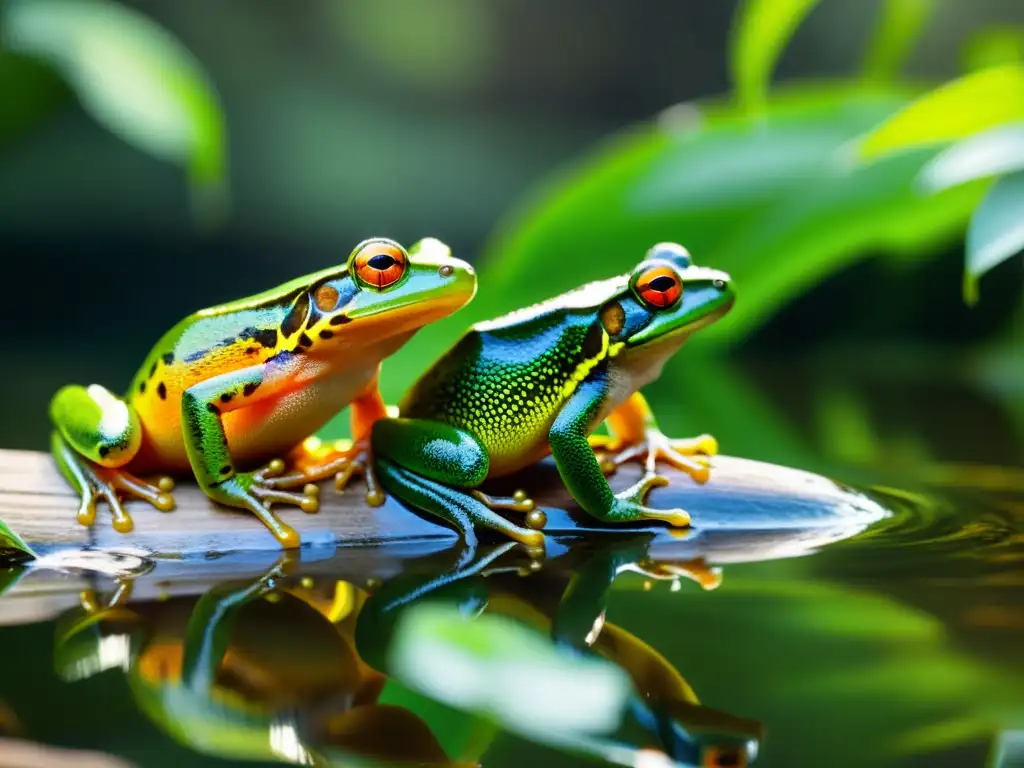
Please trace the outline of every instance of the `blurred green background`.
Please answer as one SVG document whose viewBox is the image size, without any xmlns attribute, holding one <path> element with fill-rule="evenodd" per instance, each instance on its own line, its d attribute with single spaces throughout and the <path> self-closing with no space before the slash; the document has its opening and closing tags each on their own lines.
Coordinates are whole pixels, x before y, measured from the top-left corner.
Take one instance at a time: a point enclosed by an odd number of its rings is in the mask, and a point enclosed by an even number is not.
<svg viewBox="0 0 1024 768">
<path fill-rule="evenodd" d="M 47 401 L 62 383 L 98 381 L 119 390 L 159 336 L 183 315 L 342 261 L 367 236 L 438 237 L 479 268 L 481 291 L 469 308 L 421 333 L 384 367 L 383 389 L 391 401 L 470 323 L 631 267 L 654 241 L 675 239 L 689 246 L 697 262 L 729 270 L 738 283 L 739 303 L 727 319 L 695 337 L 647 393 L 667 433 L 714 432 L 726 452 L 816 469 L 887 490 L 916 507 L 896 524 L 815 557 L 734 567 L 716 600 L 687 596 L 688 626 L 717 628 L 727 642 L 676 629 L 682 618 L 629 590 L 618 591 L 615 609 L 678 662 L 711 654 L 684 671 L 710 702 L 772 719 L 780 762 L 868 764 L 858 750 L 881 743 L 880 729 L 911 731 L 893 712 L 914 712 L 910 752 L 960 748 L 988 751 L 991 731 L 1020 727 L 1020 522 L 1024 504 L 1024 284 L 1019 250 L 1024 238 L 1024 5 L 1014 0 L 546 0 L 219 0 L 173 0 L 98 5 L 56 0 L 7 0 L 0 4 L 0 247 L 4 269 L 0 446 L 45 449 L 48 438 Z M 8 641 L 25 674 L 42 681 L 51 661 L 35 627 Z M 874 610 L 875 595 L 916 620 Z M 821 749 L 841 731 L 846 740 L 837 756 Z M 956 511 L 938 514 L 933 493 Z M 154 734 L 138 729 L 138 741 L 148 749 Z M 810 712 L 828 726 L 804 728 Z M 966 764 L 951 750 L 946 764 Z"/>
<path fill-rule="evenodd" d="M 922 186 L 934 158 L 955 140 L 1024 118 L 1024 108 L 1004 95 L 1018 84 L 1019 65 L 1005 82 L 939 106 L 940 120 L 925 114 L 916 127 L 950 128 L 939 144 L 912 145 L 860 164 L 850 149 L 922 94 L 965 74 L 1021 64 L 1024 7 L 1010 0 L 963 3 L 949 0 L 695 2 L 648 0 L 642 3 L 504 0 L 315 0 L 297 5 L 259 0 L 147 2 L 97 5 L 66 0 L 10 0 L 2 6 L 0 72 L 0 235 L 5 273 L 2 346 L 7 371 L 0 408 L 4 447 L 45 448 L 48 398 L 62 383 L 98 381 L 118 390 L 158 336 L 184 314 L 341 261 L 364 236 L 439 237 L 480 268 L 481 294 L 469 308 L 425 331 L 385 367 L 384 391 L 392 401 L 471 322 L 629 268 L 655 240 L 679 239 L 703 262 L 731 271 L 741 291 L 736 311 L 677 358 L 652 396 L 670 429 L 719 432 L 728 451 L 807 465 L 817 457 L 878 458 L 871 378 L 911 378 L 929 399 L 966 378 L 999 413 L 991 438 L 1001 462 L 1021 458 L 1021 259 L 1008 259 L 981 281 L 981 301 L 971 308 L 962 299 L 965 232 L 991 178 L 935 194 Z M 341 419 L 327 433 L 345 433 Z"/>
</svg>

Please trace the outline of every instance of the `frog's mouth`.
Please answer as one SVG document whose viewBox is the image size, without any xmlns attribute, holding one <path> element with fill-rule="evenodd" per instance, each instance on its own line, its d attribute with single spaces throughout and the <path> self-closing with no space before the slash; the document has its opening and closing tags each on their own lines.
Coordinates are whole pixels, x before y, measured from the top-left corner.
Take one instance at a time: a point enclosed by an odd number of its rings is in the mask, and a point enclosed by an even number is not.
<svg viewBox="0 0 1024 768">
<path fill-rule="evenodd" d="M 698 331 L 714 323 L 730 311 L 735 302 L 735 296 L 730 296 L 711 311 L 704 314 L 691 322 L 683 324 L 676 328 L 649 339 L 631 344 L 627 339 L 627 345 L 633 349 L 654 348 L 669 342 L 676 344 L 681 344 Z"/>
<path fill-rule="evenodd" d="M 341 326 L 364 335 L 369 339 L 385 339 L 415 332 L 427 324 L 443 319 L 465 306 L 473 298 L 473 292 L 465 292 L 439 297 L 426 303 L 414 296 L 402 303 L 391 306 L 386 312 L 353 317 L 349 325 Z"/>
</svg>

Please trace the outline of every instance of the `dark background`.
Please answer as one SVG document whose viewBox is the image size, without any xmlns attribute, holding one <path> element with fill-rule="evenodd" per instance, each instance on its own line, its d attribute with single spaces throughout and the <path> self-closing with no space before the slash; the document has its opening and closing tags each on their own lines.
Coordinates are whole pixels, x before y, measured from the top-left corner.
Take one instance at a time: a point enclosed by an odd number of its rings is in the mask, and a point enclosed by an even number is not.
<svg viewBox="0 0 1024 768">
<path fill-rule="evenodd" d="M 718 0 L 558 0 L 316 0 L 299 4 L 258 0 L 133 2 L 182 41 L 200 60 L 220 96 L 227 127 L 232 208 L 220 227 L 203 229 L 190 214 L 187 183 L 180 168 L 142 153 L 93 122 L 54 72 L 6 53 L 0 73 L 30 71 L 30 78 L 5 75 L 8 95 L 0 101 L 0 250 L 3 266 L 0 347 L 8 374 L 0 384 L 0 446 L 44 448 L 47 400 L 62 383 L 100 381 L 118 392 L 156 338 L 181 317 L 201 307 L 247 295 L 302 273 L 340 262 L 364 236 L 387 235 L 408 243 L 428 234 L 447 241 L 458 256 L 475 261 L 499 218 L 541 181 L 617 129 L 647 118 L 673 103 L 727 92 L 726 43 L 735 3 Z M 868 263 L 847 270 L 795 303 L 746 344 L 746 352 L 773 357 L 850 340 L 877 346 L 908 338 L 939 349 L 975 343 L 1005 324 L 1021 297 L 1019 260 L 1003 266 L 983 284 L 985 302 L 969 311 L 960 300 L 961 241 L 939 258 L 905 272 Z M 778 68 L 777 79 L 833 76 L 855 71 L 878 8 L 876 1 L 832 0 L 819 4 L 789 45 Z M 1024 23 L 1024 6 L 1011 0 L 938 2 L 906 70 L 913 76 L 941 81 L 962 71 L 960 51 L 970 33 L 993 23 Z"/>
</svg>

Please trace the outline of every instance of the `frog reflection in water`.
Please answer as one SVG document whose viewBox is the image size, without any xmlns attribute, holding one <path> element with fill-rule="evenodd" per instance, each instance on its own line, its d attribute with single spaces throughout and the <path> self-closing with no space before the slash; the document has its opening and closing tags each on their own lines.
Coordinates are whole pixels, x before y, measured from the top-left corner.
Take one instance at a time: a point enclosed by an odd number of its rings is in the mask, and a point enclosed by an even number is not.
<svg viewBox="0 0 1024 768">
<path fill-rule="evenodd" d="M 137 708 L 175 740 L 200 753 L 227 759 L 325 765 L 351 765 L 355 756 L 375 758 L 386 764 L 452 765 L 429 728 L 409 709 L 377 702 L 387 678 L 364 664 L 355 650 L 352 638 L 358 609 L 366 595 L 348 584 L 328 582 L 331 591 L 312 589 L 308 580 L 288 577 L 293 561 L 284 559 L 253 582 L 219 585 L 200 598 L 178 597 L 156 602 L 130 602 L 131 583 L 122 583 L 110 604 L 101 607 L 93 594 L 83 593 L 83 607 L 63 617 L 58 627 L 56 669 L 67 681 L 82 679 L 114 667 L 124 669 Z"/>
<path fill-rule="evenodd" d="M 65 679 L 79 679 L 113 666 L 124 668 L 138 708 L 175 739 L 202 753 L 236 759 L 319 760 L 318 764 L 350 764 L 353 755 L 384 762 L 440 765 L 475 764 L 489 745 L 491 730 L 469 713 L 459 727 L 470 735 L 453 747 L 451 713 L 427 699 L 407 694 L 401 680 L 389 677 L 388 650 L 395 624 L 409 607 L 431 599 L 457 603 L 469 615 L 485 610 L 509 616 L 547 634 L 568 653 L 598 654 L 625 669 L 635 684 L 629 711 L 647 746 L 663 751 L 682 763 L 707 768 L 745 765 L 754 757 L 761 724 L 702 707 L 679 672 L 645 642 L 604 619 L 608 591 L 617 574 L 633 570 L 655 579 L 691 578 L 707 589 L 716 587 L 720 576 L 701 562 L 652 562 L 646 555 L 646 538 L 636 538 L 605 548 L 569 553 L 540 567 L 511 542 L 479 550 L 439 575 L 416 575 L 411 569 L 380 586 L 330 581 L 312 583 L 293 574 L 287 560 L 251 583 L 218 586 L 203 596 L 145 603 L 129 602 L 130 590 L 123 587 L 107 608 L 87 594 L 82 608 L 63 618 L 58 632 L 57 665 Z M 428 724 L 444 720 L 444 728 L 435 731 Z"/>
<path fill-rule="evenodd" d="M 253 512 L 286 549 L 299 546 L 299 535 L 269 510 L 272 503 L 292 504 L 312 513 L 318 509 L 317 487 L 304 481 L 333 474 L 336 460 L 304 455 L 303 442 L 345 406 L 351 405 L 353 434 L 360 438 L 386 411 L 377 386 L 381 361 L 402 346 L 422 326 L 455 312 L 474 296 L 477 279 L 468 264 L 451 257 L 446 245 L 429 238 L 406 250 L 391 240 L 373 239 L 360 243 L 343 265 L 292 280 L 268 292 L 191 314 L 167 332 L 149 352 L 123 399 L 99 385 L 63 387 L 54 397 L 50 409 L 53 422 L 52 451 L 59 468 L 81 497 L 78 521 L 92 525 L 98 498 L 110 504 L 115 530 L 129 532 L 134 523 L 120 501 L 122 496 L 140 498 L 167 512 L 173 507 L 170 476 L 151 486 L 133 473 L 192 473 L 206 494 L 218 502 Z M 269 478 L 284 471 L 284 453 L 309 476 L 294 484 Z M 236 470 L 236 464 L 256 466 L 269 461 L 263 470 Z M 302 494 L 287 489 L 304 486 Z"/>
<path fill-rule="evenodd" d="M 691 335 L 727 313 L 735 298 L 727 273 L 694 266 L 687 251 L 675 243 L 657 244 L 630 273 L 587 285 L 532 307 L 475 326 L 416 383 L 399 406 L 400 418 L 377 420 L 371 431 L 371 444 L 381 485 L 405 503 L 446 519 L 472 544 L 476 526 L 489 527 L 529 546 L 542 546 L 544 516 L 521 491 L 506 499 L 489 496 L 478 488 L 486 480 L 515 473 L 551 453 L 567 489 L 586 512 L 610 524 L 650 519 L 686 527 L 691 519 L 683 509 L 661 510 L 644 505 L 649 489 L 669 482 L 655 471 L 657 460 L 668 461 L 702 483 L 708 476 L 708 463 L 698 455 L 716 453 L 718 444 L 708 435 L 686 440 L 669 440 L 657 427 L 653 415 L 638 390 L 659 376 L 665 363 Z M 644 460 L 646 473 L 636 485 L 615 495 L 603 474 L 629 460 Z M 527 528 L 514 524 L 494 510 L 526 511 Z M 612 439 L 590 435 L 606 419 Z"/>
<path fill-rule="evenodd" d="M 605 619 L 610 588 L 618 575 L 630 571 L 653 580 L 673 582 L 674 588 L 682 578 L 691 580 L 707 591 L 719 586 L 722 574 L 701 559 L 678 561 L 648 557 L 649 536 L 638 536 L 603 547 L 579 547 L 546 564 L 534 561 L 524 568 L 522 558 L 507 565 L 502 562 L 521 553 L 513 542 L 491 547 L 441 577 L 394 579 L 368 598 L 357 626 L 357 647 L 369 663 L 386 668 L 390 637 L 407 608 L 431 599 L 458 605 L 463 615 L 478 615 L 484 611 L 506 615 L 549 636 L 554 644 L 567 652 L 599 655 L 623 669 L 633 681 L 634 693 L 629 703 L 630 731 L 640 730 L 642 737 L 629 736 L 629 744 L 663 751 L 681 765 L 705 768 L 742 768 L 755 760 L 764 729 L 762 723 L 704 707 L 676 668 L 643 640 Z"/>
</svg>

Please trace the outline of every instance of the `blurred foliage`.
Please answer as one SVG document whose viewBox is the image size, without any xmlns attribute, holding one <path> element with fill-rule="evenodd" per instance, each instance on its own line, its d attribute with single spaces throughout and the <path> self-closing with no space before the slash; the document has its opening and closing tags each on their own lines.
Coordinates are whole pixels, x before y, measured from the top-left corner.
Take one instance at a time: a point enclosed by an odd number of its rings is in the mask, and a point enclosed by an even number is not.
<svg viewBox="0 0 1024 768">
<path fill-rule="evenodd" d="M 175 38 L 139 13 L 103 0 L 10 0 L 3 6 L 1 20 L 5 45 L 13 51 L 48 61 L 64 78 L 91 116 L 125 141 L 160 158 L 186 166 L 194 193 L 196 214 L 203 218 L 221 217 L 226 189 L 226 165 L 223 117 L 216 96 L 199 63 Z"/>
<path fill-rule="evenodd" d="M 801 0 L 753 0 L 740 4 L 730 51 L 735 95 L 667 108 L 655 121 L 626 130 L 551 179 L 504 222 L 491 242 L 480 270 L 480 296 L 467 310 L 421 333 L 420 355 L 406 354 L 403 367 L 417 373 L 468 323 L 548 297 L 583 281 L 629 269 L 653 242 L 675 239 L 687 245 L 699 262 L 729 271 L 738 286 L 741 300 L 725 319 L 698 334 L 688 348 L 721 351 L 736 345 L 782 309 L 835 273 L 879 252 L 905 258 L 931 255 L 961 234 L 976 209 L 979 218 L 971 228 L 964 277 L 971 298 L 976 279 L 1021 248 L 1003 217 L 988 215 L 986 189 L 1002 168 L 989 163 L 990 171 L 935 185 L 934 176 L 955 160 L 941 154 L 953 141 L 980 142 L 980 132 L 1020 119 L 1024 96 L 1021 66 L 1005 61 L 931 90 L 896 78 L 896 72 L 926 20 L 930 4 L 924 0 L 891 0 L 885 3 L 859 79 L 790 84 L 770 91 L 769 78 L 786 42 L 815 3 Z M 550 270 L 551 259 L 560 254 L 572 259 L 573 270 Z M 1015 161 L 1018 143 L 1003 140 L 1005 167 Z"/>
</svg>

